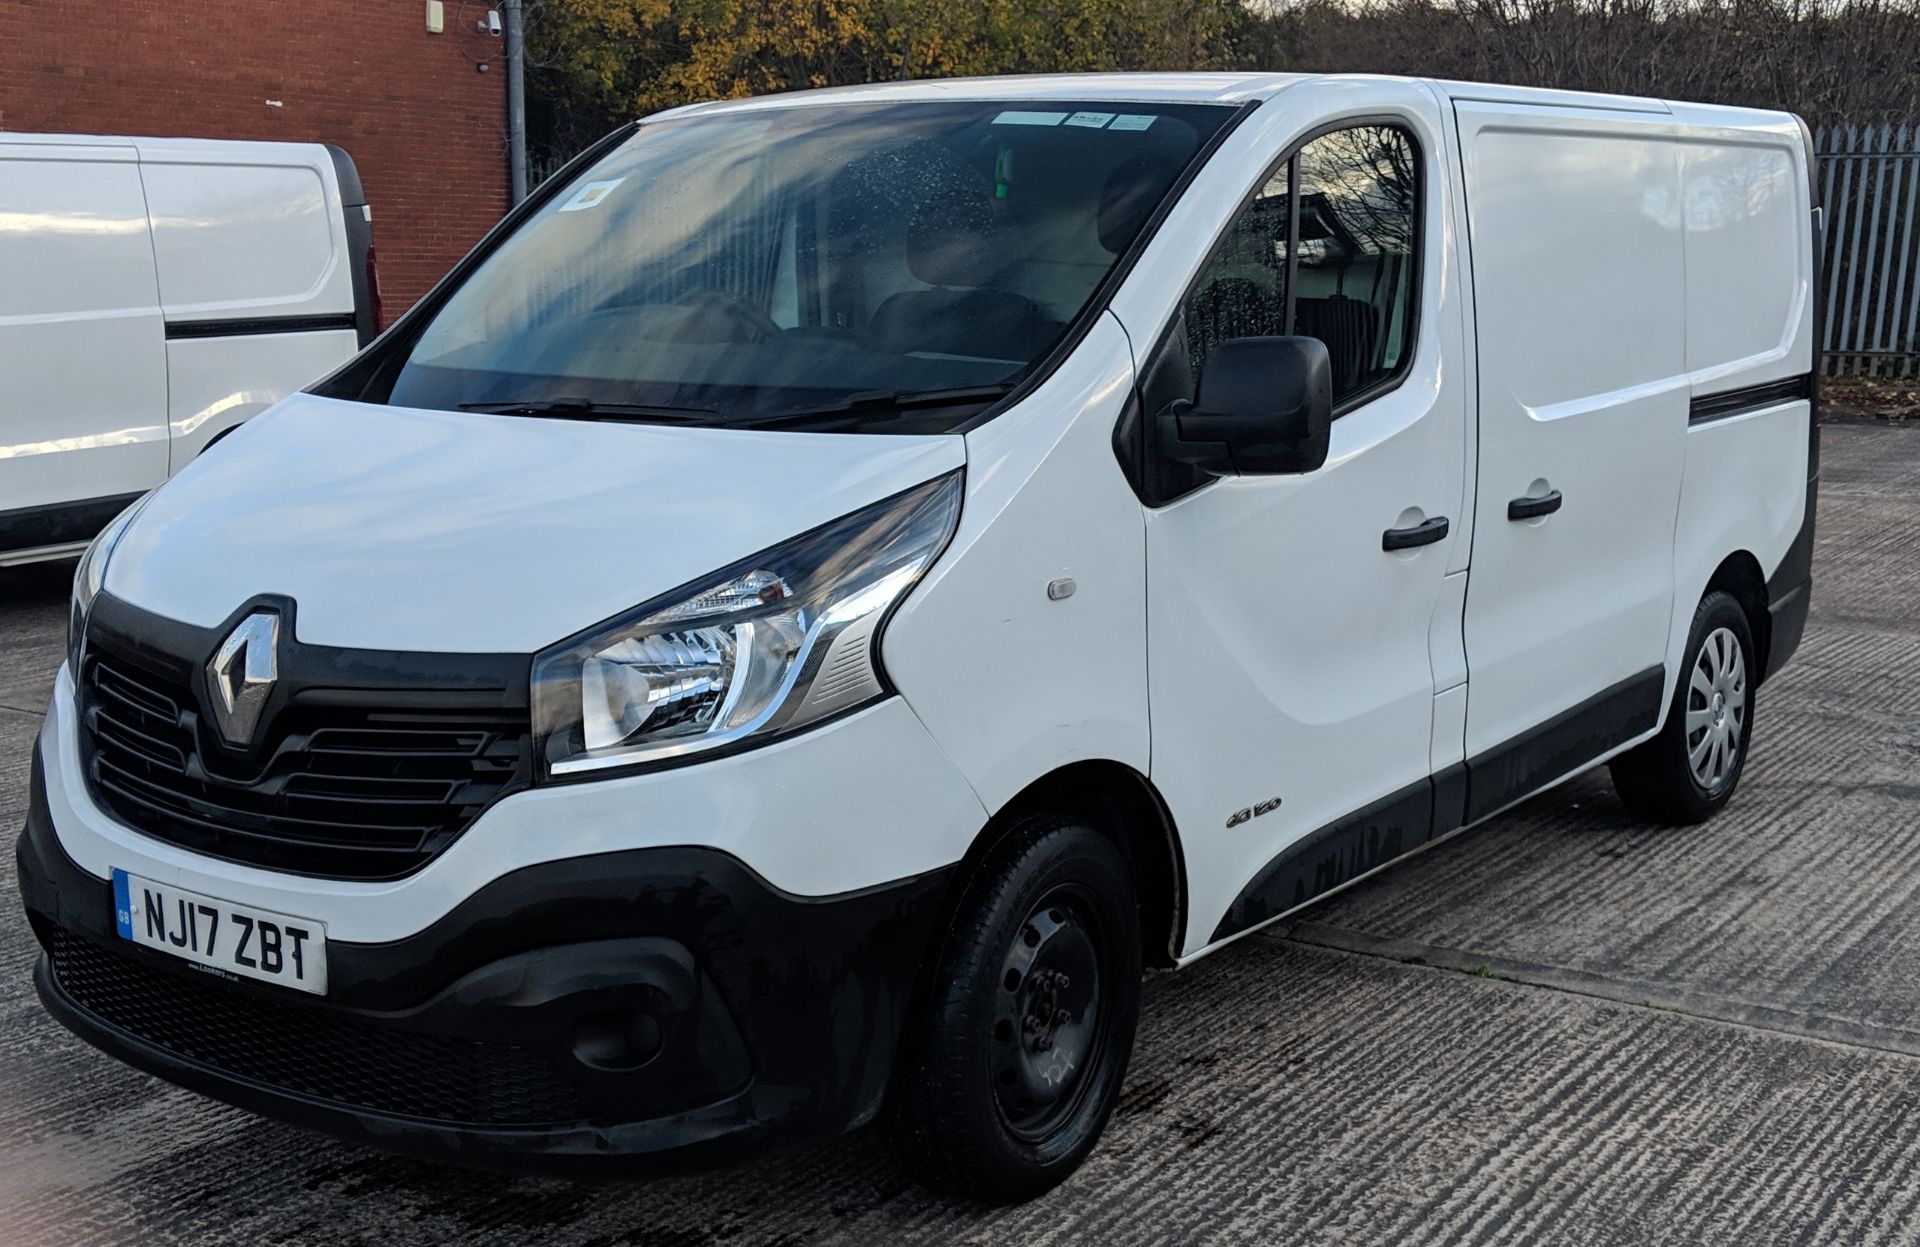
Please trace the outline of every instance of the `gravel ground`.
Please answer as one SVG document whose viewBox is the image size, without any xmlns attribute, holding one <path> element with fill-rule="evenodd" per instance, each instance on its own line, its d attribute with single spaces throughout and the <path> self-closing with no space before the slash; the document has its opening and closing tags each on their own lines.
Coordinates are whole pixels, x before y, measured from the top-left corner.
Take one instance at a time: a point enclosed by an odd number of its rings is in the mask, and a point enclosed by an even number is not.
<svg viewBox="0 0 1920 1247">
<path fill-rule="evenodd" d="M 1759 697 L 1754 750 L 1738 800 L 1710 826 L 1673 832 L 1634 823 L 1599 774 L 1578 780 L 1177 975 L 1155 975 L 1126 1098 L 1098 1153 L 1066 1188 L 1023 1208 L 993 1211 L 939 1204 L 909 1186 L 871 1132 L 708 1176 L 604 1186 L 499 1179 L 366 1152 L 227 1110 L 118 1065 L 69 1037 L 40 1012 L 27 978 L 35 949 L 15 901 L 0 908 L 0 1244 L 588 1244 L 999 1243 L 1910 1243 L 1920 1239 L 1920 913 L 1920 567 L 1909 551 L 1920 526 L 1920 433 L 1856 425 L 1827 431 L 1813 618 L 1798 659 Z M 0 574 L 0 825 L 24 813 L 26 757 L 62 646 L 67 567 Z"/>
</svg>

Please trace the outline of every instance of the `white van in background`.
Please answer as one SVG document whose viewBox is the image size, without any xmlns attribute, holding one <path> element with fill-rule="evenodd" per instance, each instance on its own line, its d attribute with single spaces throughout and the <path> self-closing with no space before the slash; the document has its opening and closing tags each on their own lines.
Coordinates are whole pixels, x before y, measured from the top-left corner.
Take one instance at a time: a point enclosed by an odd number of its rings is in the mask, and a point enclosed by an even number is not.
<svg viewBox="0 0 1920 1247">
<path fill-rule="evenodd" d="M 338 147 L 309 144 L 0 133 L 0 565 L 73 555 L 127 504 L 177 471 L 222 433 L 337 366 L 378 333 L 380 316 L 370 211 L 352 160 Z"/>
<path fill-rule="evenodd" d="M 1626 821 L 1699 823 L 1735 796 L 1764 688 L 1798 644 L 1808 612 L 1816 471 L 1814 217 L 1805 129 L 1789 114 L 1497 86 L 1351 76 L 1127 75 L 907 83 L 696 106 L 625 128 L 551 179 L 369 350 L 239 431 L 99 535 L 76 573 L 69 651 L 38 741 L 18 879 L 38 939 L 40 998 L 63 1023 L 118 1058 L 229 1102 L 379 1146 L 530 1169 L 680 1163 L 843 1130 L 888 1111 L 904 1162 L 940 1188 L 994 1201 L 1027 1198 L 1062 1180 L 1093 1148 L 1126 1076 L 1144 966 L 1182 966 L 1584 769 L 1610 761 Z"/>
</svg>

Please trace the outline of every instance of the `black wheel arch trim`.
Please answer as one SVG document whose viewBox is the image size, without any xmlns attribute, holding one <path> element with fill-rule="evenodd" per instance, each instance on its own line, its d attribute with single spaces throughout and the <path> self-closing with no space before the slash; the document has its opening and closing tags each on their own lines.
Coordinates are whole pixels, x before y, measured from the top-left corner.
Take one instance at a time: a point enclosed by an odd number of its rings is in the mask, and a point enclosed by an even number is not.
<svg viewBox="0 0 1920 1247">
<path fill-rule="evenodd" d="M 1029 781 L 991 813 L 955 868 L 961 876 L 993 849 L 998 840 L 1023 816 L 1036 813 L 1058 814 L 1084 820 L 1113 836 L 1136 871 L 1136 882 L 1141 885 L 1142 933 L 1154 925 L 1163 925 L 1164 942 L 1142 950 L 1148 966 L 1170 969 L 1183 953 L 1190 916 L 1186 853 L 1180 830 L 1165 799 L 1151 777 L 1131 765 L 1108 758 L 1085 758 L 1061 765 Z M 1160 857 L 1155 866 L 1165 874 L 1153 877 L 1150 885 L 1165 888 L 1164 896 L 1149 896 L 1146 881 L 1140 880 L 1138 855 L 1143 843 Z M 1165 900 L 1165 915 L 1145 909 L 1149 900 Z M 1116 780 L 1123 782 L 1128 791 L 1117 791 Z"/>
</svg>

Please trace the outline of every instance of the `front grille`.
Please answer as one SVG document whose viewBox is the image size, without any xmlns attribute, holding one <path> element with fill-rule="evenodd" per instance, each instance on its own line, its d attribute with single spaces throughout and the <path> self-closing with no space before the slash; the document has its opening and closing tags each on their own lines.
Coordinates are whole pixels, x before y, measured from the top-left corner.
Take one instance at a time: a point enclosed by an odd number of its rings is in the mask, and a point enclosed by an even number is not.
<svg viewBox="0 0 1920 1247">
<path fill-rule="evenodd" d="M 88 746 L 88 774 L 95 795 L 114 815 L 148 835 L 213 855 L 278 870 L 340 878 L 391 879 L 416 869 L 460 834 L 494 798 L 523 782 L 530 765 L 530 727 L 526 712 L 348 708 L 293 700 L 260 730 L 267 736 L 258 754 L 240 760 L 203 746 L 195 700 L 180 683 L 103 652 L 88 652 L 81 688 L 81 717 Z"/>
<path fill-rule="evenodd" d="M 50 952 L 54 976 L 63 993 L 95 1017 L 173 1055 L 258 1084 L 346 1107 L 443 1123 L 488 1126 L 556 1125 L 583 1120 L 576 1090 L 544 1055 L 518 1046 L 396 1030 L 325 1010 L 282 1003 L 161 973 L 56 929 L 51 933 Z"/>
</svg>

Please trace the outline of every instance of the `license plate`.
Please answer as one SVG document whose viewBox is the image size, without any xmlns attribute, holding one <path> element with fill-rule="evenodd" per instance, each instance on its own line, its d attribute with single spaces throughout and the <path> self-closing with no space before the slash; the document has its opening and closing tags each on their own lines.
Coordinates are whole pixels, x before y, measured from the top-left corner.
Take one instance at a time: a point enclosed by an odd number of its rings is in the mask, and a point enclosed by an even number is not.
<svg viewBox="0 0 1920 1247">
<path fill-rule="evenodd" d="M 237 904 L 148 880 L 115 868 L 112 873 L 118 933 L 122 938 L 224 974 L 273 983 L 315 994 L 326 993 L 325 928 L 322 923 Z"/>
</svg>

